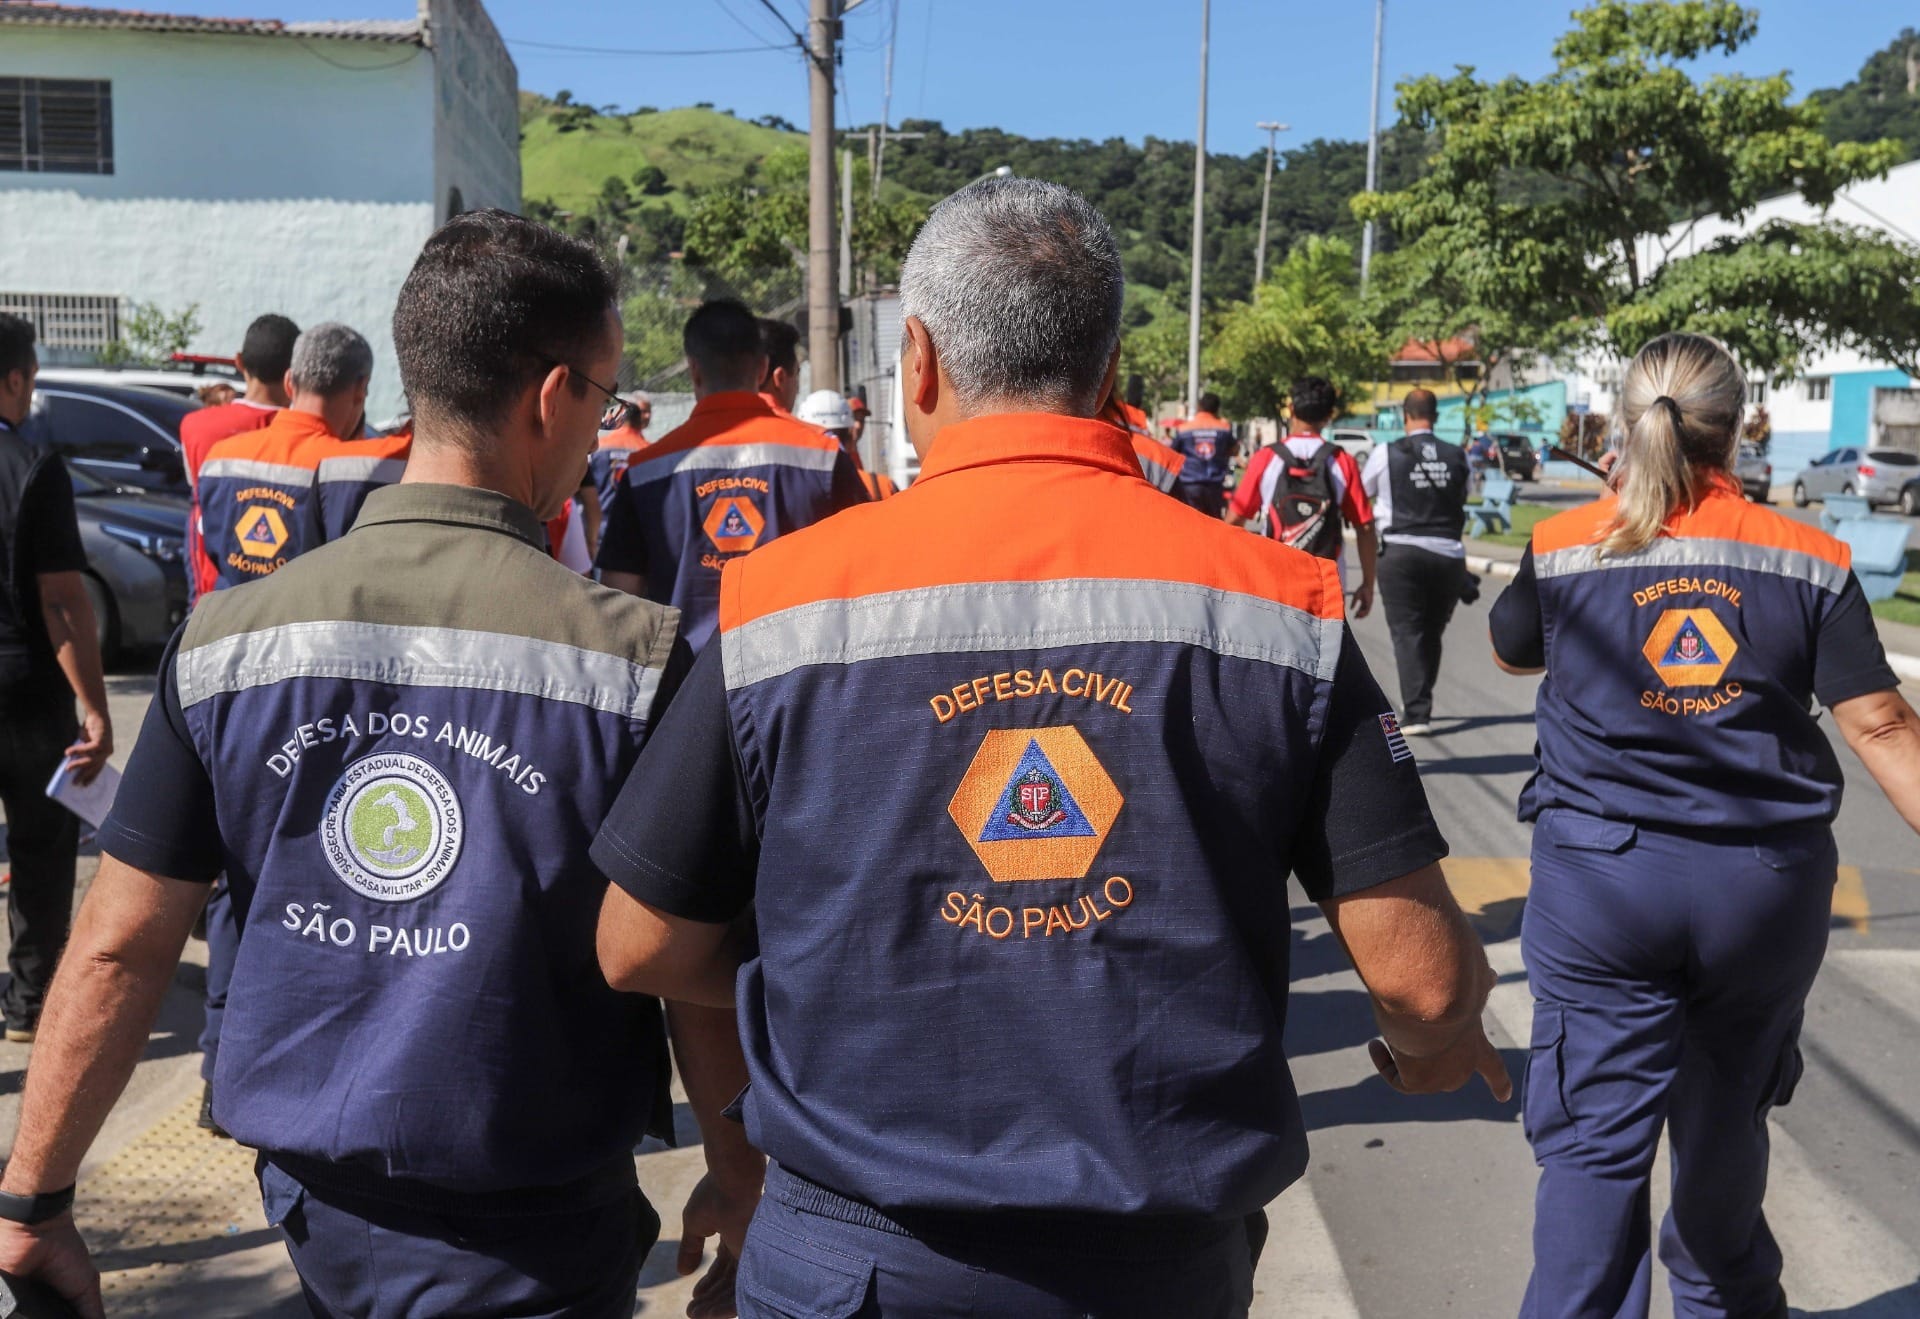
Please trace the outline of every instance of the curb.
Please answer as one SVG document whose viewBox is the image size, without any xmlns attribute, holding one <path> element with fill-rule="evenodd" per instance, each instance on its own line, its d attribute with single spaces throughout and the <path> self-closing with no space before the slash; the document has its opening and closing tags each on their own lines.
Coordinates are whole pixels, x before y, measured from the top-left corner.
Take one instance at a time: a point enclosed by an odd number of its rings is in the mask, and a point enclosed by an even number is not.
<svg viewBox="0 0 1920 1319">
<path fill-rule="evenodd" d="M 1468 555 L 1466 561 L 1469 571 L 1485 576 L 1493 576 L 1511 580 L 1517 576 L 1518 562 L 1484 556 Z"/>
<path fill-rule="evenodd" d="M 1898 677 L 1907 682 L 1920 683 L 1920 657 L 1900 652 L 1888 651 L 1886 655 L 1887 661 Z"/>
</svg>

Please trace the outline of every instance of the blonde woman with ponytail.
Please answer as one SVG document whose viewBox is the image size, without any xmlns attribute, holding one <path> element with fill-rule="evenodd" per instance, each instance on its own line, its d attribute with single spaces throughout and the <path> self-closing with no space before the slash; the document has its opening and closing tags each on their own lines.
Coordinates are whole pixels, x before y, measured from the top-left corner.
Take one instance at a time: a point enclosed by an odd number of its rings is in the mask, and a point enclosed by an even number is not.
<svg viewBox="0 0 1920 1319">
<path fill-rule="evenodd" d="M 1523 1119 L 1540 1169 L 1526 1318 L 1647 1315 L 1650 1299 L 1649 1178 L 1663 1127 L 1672 1143 L 1672 1207 L 1658 1239 L 1679 1315 L 1786 1317 L 1778 1249 L 1761 1213 L 1767 1166 L 1766 1113 L 1790 1098 L 1801 1069 L 1797 1040 L 1806 997 L 1823 958 L 1838 860 L 1831 825 L 1840 803 L 1843 775 L 1814 705 L 1816 699 L 1910 825 L 1920 831 L 1920 719 L 1899 694 L 1844 544 L 1746 500 L 1731 472 L 1744 403 L 1744 373 L 1723 346 L 1703 336 L 1673 333 L 1645 346 L 1623 382 L 1624 444 L 1606 497 L 1539 523 L 1513 583 L 1492 610 L 1494 658 L 1507 672 L 1539 675 L 1536 772 L 1521 795 L 1521 818 L 1535 822 L 1531 889 L 1521 935 L 1535 1006 Z"/>
</svg>

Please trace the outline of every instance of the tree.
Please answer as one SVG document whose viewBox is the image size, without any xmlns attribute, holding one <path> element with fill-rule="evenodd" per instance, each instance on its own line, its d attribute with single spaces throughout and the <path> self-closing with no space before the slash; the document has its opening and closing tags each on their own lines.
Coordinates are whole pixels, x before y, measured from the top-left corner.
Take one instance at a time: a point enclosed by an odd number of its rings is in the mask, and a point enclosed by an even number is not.
<svg viewBox="0 0 1920 1319">
<path fill-rule="evenodd" d="M 184 351 L 201 329 L 197 302 L 177 314 L 169 314 L 154 302 L 134 302 L 122 319 L 120 336 L 98 353 L 101 364 L 112 366 L 158 366 L 172 359 L 174 354 Z"/>
<path fill-rule="evenodd" d="M 1846 185 L 1882 174 L 1901 157 L 1897 142 L 1834 144 L 1825 136 L 1818 104 L 1790 105 L 1787 78 L 1722 75 L 1697 83 L 1684 66 L 1713 54 L 1737 52 L 1757 32 L 1758 14 L 1729 0 L 1604 0 L 1574 14 L 1575 27 L 1555 44 L 1556 71 L 1539 80 L 1482 81 L 1464 66 L 1452 77 L 1426 76 L 1401 84 L 1398 104 L 1407 121 L 1436 142 L 1424 177 L 1397 192 L 1358 197 L 1355 212 L 1387 223 L 1426 269 L 1443 272 L 1474 318 L 1500 319 L 1547 352 L 1589 346 L 1626 354 L 1657 333 L 1712 324 L 1749 369 L 1785 376 L 1811 351 L 1871 337 L 1883 302 L 1861 296 L 1855 275 L 1904 270 L 1909 285 L 1920 272 L 1920 253 L 1831 224 L 1802 226 L 1790 241 L 1775 233 L 1726 238 L 1690 256 L 1683 251 L 1699 222 L 1713 216 L 1736 222 L 1770 196 L 1796 190 L 1821 207 Z M 1778 258 L 1794 245 L 1826 269 L 1804 276 Z M 1779 317 L 1775 304 L 1793 305 L 1793 318 Z"/>
<path fill-rule="evenodd" d="M 1352 246 L 1339 238 L 1309 238 L 1291 250 L 1250 301 L 1230 305 L 1221 315 L 1217 333 L 1212 337 L 1206 378 L 1232 416 L 1277 416 L 1294 378 L 1311 374 L 1330 379 L 1345 399 L 1355 398 L 1384 362 L 1384 343 L 1358 314 L 1355 261 Z"/>
</svg>

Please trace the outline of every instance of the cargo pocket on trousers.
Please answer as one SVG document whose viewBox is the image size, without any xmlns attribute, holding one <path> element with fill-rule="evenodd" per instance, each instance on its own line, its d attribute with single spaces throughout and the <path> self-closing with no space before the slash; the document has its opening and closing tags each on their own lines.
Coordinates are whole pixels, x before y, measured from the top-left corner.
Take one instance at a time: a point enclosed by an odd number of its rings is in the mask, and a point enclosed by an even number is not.
<svg viewBox="0 0 1920 1319">
<path fill-rule="evenodd" d="M 743 1305 L 739 1308 L 743 1319 L 764 1315 L 772 1319 L 851 1319 L 864 1309 L 874 1271 L 872 1263 L 785 1233 L 763 1232 L 756 1227 L 738 1276 L 737 1286 Z"/>
<path fill-rule="evenodd" d="M 1522 1126 L 1538 1163 L 1573 1146 L 1576 1135 L 1573 1120 L 1565 1100 L 1563 1058 L 1565 1039 L 1564 1009 L 1559 1003 L 1535 1002 L 1530 1048 L 1525 1074 L 1522 1107 Z"/>
<path fill-rule="evenodd" d="M 1780 1053 L 1771 1082 L 1763 1091 L 1761 1108 L 1758 1116 L 1762 1121 L 1772 1108 L 1785 1106 L 1791 1102 L 1806 1068 L 1799 1042 L 1804 1016 L 1803 1012 L 1796 1016 Z"/>
<path fill-rule="evenodd" d="M 257 1173 L 261 1188 L 263 1208 L 268 1226 L 282 1229 L 297 1245 L 305 1240 L 305 1226 L 300 1207 L 306 1195 L 305 1188 L 295 1178 L 262 1158 L 258 1165 Z"/>
<path fill-rule="evenodd" d="M 1602 818 L 1564 809 L 1554 809 L 1543 817 L 1550 841 L 1556 846 L 1573 849 L 1614 853 L 1622 852 L 1637 839 L 1637 827 L 1629 823 Z"/>
</svg>

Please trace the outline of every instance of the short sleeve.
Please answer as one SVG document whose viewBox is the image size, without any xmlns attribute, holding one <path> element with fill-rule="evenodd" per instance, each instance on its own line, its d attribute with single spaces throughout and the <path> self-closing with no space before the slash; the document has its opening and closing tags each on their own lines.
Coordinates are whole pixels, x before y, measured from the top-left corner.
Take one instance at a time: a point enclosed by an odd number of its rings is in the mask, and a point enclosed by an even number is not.
<svg viewBox="0 0 1920 1319">
<path fill-rule="evenodd" d="M 595 565 L 603 572 L 620 572 L 646 577 L 648 570 L 648 550 L 635 496 L 629 480 L 630 469 L 617 479 L 609 505 L 604 509 L 600 546 Z"/>
<path fill-rule="evenodd" d="M 177 650 L 184 627 L 166 646 L 155 691 L 109 817 L 98 832 L 101 851 L 137 869 L 180 881 L 211 882 L 225 866 L 212 782 L 188 732 L 175 678 Z"/>
<path fill-rule="evenodd" d="M 1379 496 L 1380 483 L 1386 474 L 1389 460 L 1387 446 L 1383 444 L 1376 444 L 1369 453 L 1367 460 L 1362 469 L 1361 487 L 1369 499 L 1377 500 Z"/>
<path fill-rule="evenodd" d="M 1524 553 L 1514 578 L 1495 603 L 1490 614 L 1490 628 L 1494 652 L 1501 661 L 1514 668 L 1540 668 L 1546 665 L 1543 622 L 1532 547 L 1530 542 Z"/>
<path fill-rule="evenodd" d="M 1900 681 L 1889 665 L 1867 600 L 1856 576 L 1850 571 L 1846 583 L 1821 620 L 1815 641 L 1814 658 L 1814 689 L 1822 704 L 1830 708 L 1852 698 L 1898 687 Z"/>
<path fill-rule="evenodd" d="M 1342 493 L 1342 513 L 1348 525 L 1358 528 L 1371 525 L 1374 517 L 1370 499 L 1364 489 L 1358 464 L 1344 449 L 1336 449 L 1334 464 L 1339 471 L 1344 489 Z"/>
<path fill-rule="evenodd" d="M 1319 903 L 1331 900 L 1407 875 L 1446 856 L 1449 849 L 1433 818 L 1412 753 L 1350 630 L 1344 632 L 1314 784 L 1292 865 L 1311 899 Z"/>
<path fill-rule="evenodd" d="M 1231 496 L 1230 507 L 1233 514 L 1243 519 L 1251 519 L 1258 514 L 1260 489 L 1266 469 L 1272 459 L 1272 449 L 1264 447 L 1253 454 L 1241 479 Z"/>
<path fill-rule="evenodd" d="M 83 571 L 88 563 L 80 536 L 71 483 L 63 464 L 55 459 L 39 463 L 23 498 L 16 540 L 22 570 L 33 575 Z"/>
<path fill-rule="evenodd" d="M 683 919 L 725 924 L 743 912 L 753 899 L 760 845 L 751 802 L 729 727 L 720 642 L 706 646 L 648 740 L 591 849 L 592 860 L 613 884 L 644 904 Z"/>
</svg>

